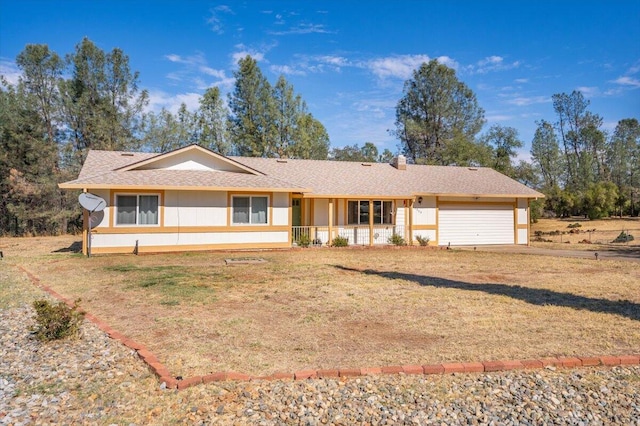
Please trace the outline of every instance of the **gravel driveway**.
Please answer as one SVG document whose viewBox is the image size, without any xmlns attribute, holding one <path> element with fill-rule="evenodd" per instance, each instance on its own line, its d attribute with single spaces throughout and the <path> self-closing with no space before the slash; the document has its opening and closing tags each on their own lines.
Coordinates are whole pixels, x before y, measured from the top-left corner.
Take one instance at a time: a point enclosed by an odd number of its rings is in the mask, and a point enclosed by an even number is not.
<svg viewBox="0 0 640 426">
<path fill-rule="evenodd" d="M 595 254 L 598 254 L 597 260 L 620 260 L 640 262 L 640 247 L 634 246 L 627 247 L 605 248 L 585 250 L 557 249 L 520 245 L 497 245 L 493 246 L 480 246 L 474 247 L 470 246 L 456 247 L 456 249 L 467 250 L 473 250 L 491 252 L 496 252 L 537 255 L 561 257 L 583 258 L 596 260 Z"/>
</svg>

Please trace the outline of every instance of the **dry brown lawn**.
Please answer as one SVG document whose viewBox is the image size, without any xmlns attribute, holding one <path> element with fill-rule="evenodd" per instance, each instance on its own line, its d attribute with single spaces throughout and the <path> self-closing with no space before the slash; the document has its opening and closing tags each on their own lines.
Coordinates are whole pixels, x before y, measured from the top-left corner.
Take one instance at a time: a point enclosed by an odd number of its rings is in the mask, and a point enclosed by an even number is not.
<svg viewBox="0 0 640 426">
<path fill-rule="evenodd" d="M 543 242 L 533 241 L 533 245 L 537 247 L 578 250 L 592 250 L 604 248 L 614 249 L 618 248 L 622 249 L 628 247 L 640 249 L 640 217 L 614 218 L 591 220 L 577 217 L 557 219 L 541 219 L 536 223 L 531 225 L 532 234 L 538 231 L 544 232 L 543 238 L 553 242 Z M 612 243 L 623 231 L 634 236 L 634 240 L 624 243 Z M 579 224 L 580 226 L 572 229 L 568 227 L 573 224 Z M 560 232 L 555 235 L 548 235 L 548 232 Z"/>
<path fill-rule="evenodd" d="M 13 280 L 22 280 L 18 265 L 22 265 L 65 297 L 82 299 L 81 305 L 122 333 L 148 346 L 174 375 L 188 376 L 231 369 L 253 375 L 302 369 L 337 368 L 561 356 L 640 353 L 640 262 L 605 261 L 516 254 L 416 248 L 354 249 L 300 249 L 287 251 L 219 252 L 136 256 L 120 255 L 85 257 L 66 250 L 78 237 L 0 239 L 5 258 L 0 263 L 3 274 L 12 274 Z M 225 259 L 262 258 L 266 263 L 225 265 Z M 7 297 L 7 290 L 0 287 L 0 301 Z"/>
</svg>

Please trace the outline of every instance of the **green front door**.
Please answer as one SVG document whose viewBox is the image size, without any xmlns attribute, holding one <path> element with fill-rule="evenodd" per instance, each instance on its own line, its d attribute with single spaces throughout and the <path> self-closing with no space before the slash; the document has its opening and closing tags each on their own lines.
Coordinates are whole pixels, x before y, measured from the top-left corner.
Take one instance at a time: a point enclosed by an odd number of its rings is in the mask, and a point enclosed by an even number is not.
<svg viewBox="0 0 640 426">
<path fill-rule="evenodd" d="M 297 198 L 296 199 L 292 199 L 292 226 L 301 226 L 301 199 Z"/>
</svg>

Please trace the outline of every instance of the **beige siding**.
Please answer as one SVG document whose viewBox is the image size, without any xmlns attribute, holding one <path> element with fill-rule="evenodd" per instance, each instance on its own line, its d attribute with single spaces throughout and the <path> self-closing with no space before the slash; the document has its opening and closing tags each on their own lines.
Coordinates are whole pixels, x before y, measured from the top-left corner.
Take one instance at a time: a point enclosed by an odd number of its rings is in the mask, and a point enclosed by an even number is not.
<svg viewBox="0 0 640 426">
<path fill-rule="evenodd" d="M 524 199 L 518 199 L 517 205 L 518 211 L 517 213 L 518 217 L 518 222 L 516 222 L 520 225 L 524 225 L 528 224 L 528 200 Z"/>
<path fill-rule="evenodd" d="M 289 193 L 273 193 L 273 221 L 272 225 L 276 226 L 289 224 Z"/>
<path fill-rule="evenodd" d="M 166 191 L 165 195 L 164 222 L 164 226 L 225 226 L 227 223 L 227 192 L 197 191 Z"/>
<path fill-rule="evenodd" d="M 314 211 L 313 215 L 314 221 L 313 225 L 322 226 L 328 226 L 328 199 L 316 199 L 314 203 Z"/>
<path fill-rule="evenodd" d="M 146 234 L 142 233 L 136 234 L 94 234 L 92 240 L 93 247 L 130 247 L 133 249 L 138 241 L 139 247 L 150 246 L 172 246 L 179 247 L 183 245 L 213 245 L 236 244 L 267 243 L 288 243 L 289 232 L 265 231 L 267 232 L 239 232 L 227 233 L 223 232 L 207 233 L 168 233 Z"/>
<path fill-rule="evenodd" d="M 403 226 L 407 223 L 405 215 L 405 209 L 404 205 L 403 200 L 396 200 L 394 201 L 395 205 L 395 222 L 396 226 Z"/>
<path fill-rule="evenodd" d="M 431 197 L 423 196 L 422 203 L 415 202 L 413 215 L 414 225 L 436 225 L 436 197 Z"/>
</svg>

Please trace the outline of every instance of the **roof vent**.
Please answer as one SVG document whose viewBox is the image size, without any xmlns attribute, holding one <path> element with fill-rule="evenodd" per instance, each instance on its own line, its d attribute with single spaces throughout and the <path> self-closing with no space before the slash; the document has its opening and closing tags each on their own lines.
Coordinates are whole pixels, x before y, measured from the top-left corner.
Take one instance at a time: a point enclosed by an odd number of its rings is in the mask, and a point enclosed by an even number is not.
<svg viewBox="0 0 640 426">
<path fill-rule="evenodd" d="M 280 163 L 287 163 L 287 159 L 277 159 L 277 162 Z"/>
<path fill-rule="evenodd" d="M 131 157 L 135 155 L 132 153 L 121 153 L 121 156 L 129 156 Z"/>
<path fill-rule="evenodd" d="M 363 166 L 371 167 L 373 165 L 370 163 L 361 163 L 362 167 Z"/>
<path fill-rule="evenodd" d="M 401 170 L 406 170 L 407 166 L 406 157 L 403 155 L 399 155 L 396 157 L 394 157 L 391 163 L 396 169 Z"/>
<path fill-rule="evenodd" d="M 468 170 L 472 171 L 476 171 L 479 169 L 476 167 L 468 167 Z"/>
</svg>

